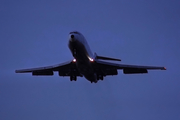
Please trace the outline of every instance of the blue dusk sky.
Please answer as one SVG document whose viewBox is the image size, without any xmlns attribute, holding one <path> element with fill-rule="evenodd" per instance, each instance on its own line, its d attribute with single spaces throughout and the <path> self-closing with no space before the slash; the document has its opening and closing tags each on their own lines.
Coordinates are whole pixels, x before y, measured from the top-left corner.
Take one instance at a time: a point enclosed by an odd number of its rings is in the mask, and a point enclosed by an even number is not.
<svg viewBox="0 0 180 120">
<path fill-rule="evenodd" d="M 180 0 L 73 0 L 1 0 L 0 3 L 0 95 L 0 119 L 4 120 L 101 120 L 180 120 Z M 18 69 L 54 65 L 73 59 L 68 46 L 68 33 L 75 30 L 81 32 L 85 37 L 92 51 L 100 55 L 118 58 L 123 60 L 119 63 L 143 65 L 164 66 L 168 69 L 164 71 L 159 70 L 151 71 L 147 74 L 139 75 L 124 75 L 120 69 L 117 76 L 109 76 L 96 84 L 92 84 L 84 78 L 80 78 L 75 82 L 71 82 L 68 77 L 59 77 L 57 73 L 53 76 L 49 77 L 43 76 L 33 76 L 30 74 L 16 74 L 14 70 Z"/>
</svg>

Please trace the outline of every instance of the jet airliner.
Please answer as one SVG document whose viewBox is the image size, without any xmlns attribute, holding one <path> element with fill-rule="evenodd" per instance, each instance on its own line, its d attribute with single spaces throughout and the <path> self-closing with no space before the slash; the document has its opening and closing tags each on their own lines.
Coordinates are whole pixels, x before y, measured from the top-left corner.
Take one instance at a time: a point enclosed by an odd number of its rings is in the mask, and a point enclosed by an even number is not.
<svg viewBox="0 0 180 120">
<path fill-rule="evenodd" d="M 48 75 L 46 76 L 51 76 L 55 73 L 53 72 L 58 72 L 60 77 L 61 76 L 69 76 L 71 81 L 76 81 L 78 76 L 79 77 L 83 77 L 83 76 L 92 83 L 96 83 L 100 80 L 103 80 L 105 76 L 112 75 L 117 75 L 119 69 L 122 69 L 124 74 L 131 74 L 148 73 L 148 70 L 153 70 L 157 69 L 162 70 L 166 70 L 166 67 L 148 66 L 130 65 L 122 64 L 118 64 L 113 62 L 109 62 L 109 60 L 114 61 L 121 61 L 120 59 L 112 58 L 108 57 L 100 56 L 95 53 L 94 54 L 92 53 L 88 44 L 85 38 L 81 33 L 77 31 L 74 31 L 69 33 L 68 42 L 68 46 L 71 52 L 74 59 L 57 65 L 42 67 L 27 69 L 16 70 L 15 72 L 18 73 L 32 73 L 32 75 L 39 76 Z"/>
</svg>

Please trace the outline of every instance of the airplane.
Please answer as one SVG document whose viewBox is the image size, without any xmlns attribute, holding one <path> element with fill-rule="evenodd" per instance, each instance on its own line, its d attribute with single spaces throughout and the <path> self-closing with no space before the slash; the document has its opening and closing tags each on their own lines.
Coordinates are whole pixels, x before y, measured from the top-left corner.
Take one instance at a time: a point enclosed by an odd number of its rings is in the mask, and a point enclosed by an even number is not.
<svg viewBox="0 0 180 120">
<path fill-rule="evenodd" d="M 53 72 L 58 72 L 60 77 L 61 76 L 68 76 L 70 77 L 70 81 L 76 81 L 78 76 L 79 77 L 83 77 L 83 76 L 92 83 L 96 83 L 100 80 L 103 80 L 105 76 L 113 75 L 117 75 L 119 69 L 122 69 L 124 74 L 131 74 L 148 73 L 148 70 L 166 70 L 166 67 L 148 66 L 130 65 L 122 64 L 118 64 L 113 62 L 109 62 L 109 60 L 114 61 L 121 61 L 120 59 L 112 58 L 108 57 L 100 56 L 95 53 L 94 54 L 92 53 L 88 44 L 85 38 L 80 32 L 76 31 L 73 31 L 69 33 L 68 42 L 68 46 L 71 52 L 74 59 L 63 63 L 51 66 L 27 69 L 16 70 L 15 72 L 18 73 L 32 73 L 32 75 L 39 76 L 51 76 L 55 73 Z"/>
</svg>

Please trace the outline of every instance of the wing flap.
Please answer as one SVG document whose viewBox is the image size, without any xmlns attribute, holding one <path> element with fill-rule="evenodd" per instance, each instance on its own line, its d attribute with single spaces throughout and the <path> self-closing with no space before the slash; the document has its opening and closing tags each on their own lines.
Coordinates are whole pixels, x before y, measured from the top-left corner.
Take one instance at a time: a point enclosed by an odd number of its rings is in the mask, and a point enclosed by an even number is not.
<svg viewBox="0 0 180 120">
<path fill-rule="evenodd" d="M 42 75 L 45 76 L 43 75 L 50 76 L 54 75 L 53 71 L 34 71 L 33 70 L 32 75 L 38 76 Z"/>
<path fill-rule="evenodd" d="M 18 73 L 30 73 L 28 72 L 32 73 L 32 75 L 40 76 L 44 75 L 49 76 L 54 75 L 54 71 L 58 71 L 60 77 L 61 76 L 69 76 L 73 75 L 78 76 L 82 76 L 79 72 L 77 68 L 75 63 L 71 61 L 67 61 L 69 62 L 62 63 L 57 65 L 44 67 L 33 68 L 27 69 L 16 70 L 15 72 Z"/>
<path fill-rule="evenodd" d="M 30 72 L 39 71 L 39 72 L 42 71 L 59 71 L 59 70 L 64 68 L 64 69 L 70 66 L 72 61 L 68 61 L 68 62 L 63 63 L 51 66 L 41 67 L 35 68 L 25 69 L 15 70 L 16 73 L 26 73 Z"/>
<path fill-rule="evenodd" d="M 133 65 L 119 64 L 108 62 L 97 60 L 96 63 L 102 66 L 111 67 L 118 69 L 133 68 L 143 69 L 152 70 L 158 69 L 161 70 L 166 70 L 166 68 L 164 67 L 151 66 L 147 66 Z"/>
<path fill-rule="evenodd" d="M 98 67 L 97 69 L 102 69 L 101 71 L 110 69 L 108 70 L 111 70 L 116 69 L 114 70 L 122 69 L 124 74 L 135 74 L 144 73 L 148 73 L 148 70 L 166 70 L 166 69 L 165 67 L 149 66 L 132 65 L 120 64 L 119 64 L 108 62 L 97 60 L 96 63 Z M 108 75 L 110 74 L 105 74 Z"/>
<path fill-rule="evenodd" d="M 144 73 L 148 73 L 147 69 L 143 69 L 135 68 L 124 68 L 123 71 L 124 74 L 135 74 L 142 73 L 140 74 Z"/>
</svg>

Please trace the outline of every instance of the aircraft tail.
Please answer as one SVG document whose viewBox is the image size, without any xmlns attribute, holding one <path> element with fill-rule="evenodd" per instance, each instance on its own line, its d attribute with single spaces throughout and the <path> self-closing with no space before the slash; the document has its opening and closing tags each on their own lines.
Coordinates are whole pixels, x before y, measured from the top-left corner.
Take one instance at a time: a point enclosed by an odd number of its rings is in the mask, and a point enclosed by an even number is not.
<svg viewBox="0 0 180 120">
<path fill-rule="evenodd" d="M 101 56 L 99 56 L 95 53 L 94 52 L 95 56 L 95 60 L 96 59 L 109 60 L 118 61 L 122 61 L 119 59 L 113 58 Z"/>
</svg>

